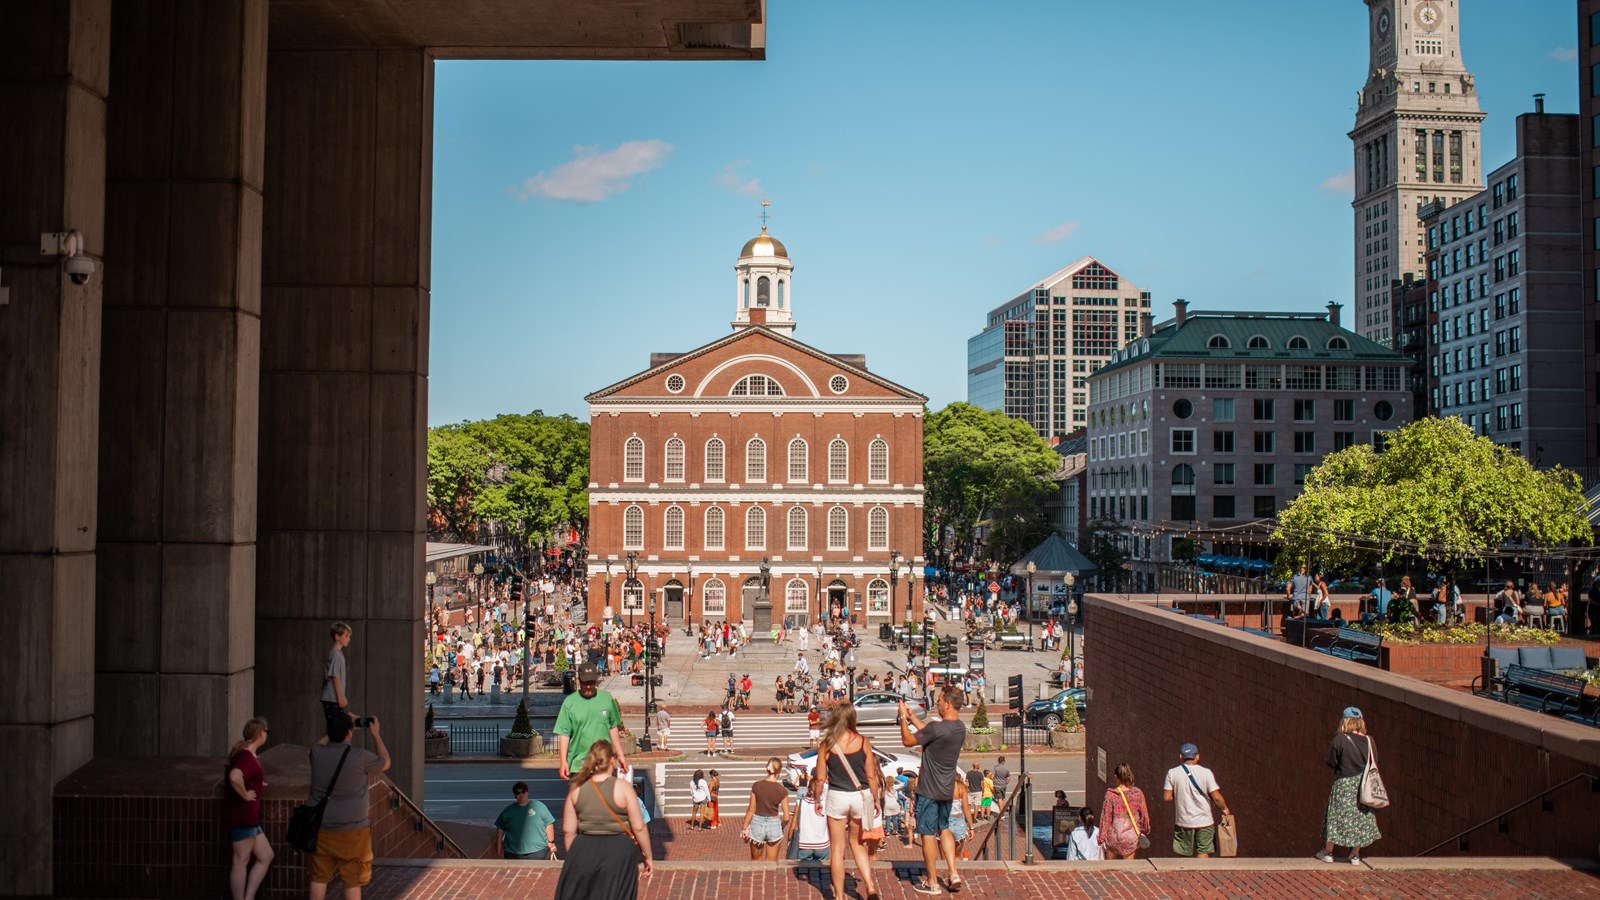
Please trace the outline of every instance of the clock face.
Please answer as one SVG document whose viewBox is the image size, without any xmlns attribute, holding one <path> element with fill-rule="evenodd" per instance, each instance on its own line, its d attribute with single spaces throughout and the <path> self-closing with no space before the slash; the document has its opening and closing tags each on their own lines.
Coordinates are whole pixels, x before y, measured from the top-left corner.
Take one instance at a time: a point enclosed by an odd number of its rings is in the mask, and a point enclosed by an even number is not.
<svg viewBox="0 0 1600 900">
<path fill-rule="evenodd" d="M 1441 19 L 1441 14 L 1435 3 L 1427 2 L 1418 7 L 1416 15 L 1418 23 L 1424 30 L 1431 31 L 1439 26 Z"/>
<path fill-rule="evenodd" d="M 1384 10 L 1379 13 L 1376 24 L 1377 29 L 1379 36 L 1387 36 L 1389 32 L 1391 24 L 1390 15 L 1388 10 Z"/>
</svg>

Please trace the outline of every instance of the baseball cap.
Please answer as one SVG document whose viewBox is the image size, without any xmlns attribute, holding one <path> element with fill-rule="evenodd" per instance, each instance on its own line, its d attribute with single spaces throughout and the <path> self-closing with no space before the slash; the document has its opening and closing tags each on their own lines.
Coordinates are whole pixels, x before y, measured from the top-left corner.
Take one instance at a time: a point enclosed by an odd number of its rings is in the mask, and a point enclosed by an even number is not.
<svg viewBox="0 0 1600 900">
<path fill-rule="evenodd" d="M 1192 743 L 1185 743 L 1180 748 L 1180 756 L 1182 760 L 1189 760 L 1197 758 L 1199 751 L 1196 745 Z"/>
<path fill-rule="evenodd" d="M 1343 710 L 1342 716 L 1346 718 L 1363 718 L 1362 712 L 1358 707 L 1350 706 Z"/>
<path fill-rule="evenodd" d="M 600 675 L 596 666 L 590 663 L 586 663 L 579 666 L 577 670 L 577 677 L 580 682 L 587 683 L 597 683 L 600 679 Z"/>
</svg>

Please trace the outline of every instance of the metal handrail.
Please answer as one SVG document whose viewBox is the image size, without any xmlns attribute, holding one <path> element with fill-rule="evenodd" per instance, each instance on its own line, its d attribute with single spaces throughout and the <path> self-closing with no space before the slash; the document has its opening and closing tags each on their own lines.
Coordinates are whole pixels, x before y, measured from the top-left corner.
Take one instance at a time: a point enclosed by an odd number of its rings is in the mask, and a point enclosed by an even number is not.
<svg viewBox="0 0 1600 900">
<path fill-rule="evenodd" d="M 1012 809 L 1011 805 L 1013 800 L 1024 795 L 1024 791 L 1031 791 L 1032 773 L 1024 773 L 1018 776 L 1018 789 L 1008 793 L 1007 797 L 1003 800 L 992 822 L 985 831 L 982 838 L 975 849 L 969 852 L 969 856 L 974 859 L 979 858 L 986 851 L 989 841 L 1006 821 Z M 1032 840 L 1031 821 L 1029 827 L 1029 840 Z"/>
<path fill-rule="evenodd" d="M 1486 826 L 1498 822 L 1507 816 L 1581 779 L 1587 779 L 1592 787 L 1600 777 L 1585 772 L 1576 774 L 1561 782 L 1548 788 L 1445 840 L 1418 853 L 1418 857 L 1425 856 L 1450 844 Z"/>
<path fill-rule="evenodd" d="M 442 842 L 450 848 L 454 850 L 460 859 L 471 859 L 463 848 L 458 844 L 435 822 L 391 779 L 385 777 L 393 797 L 397 797 L 424 822 L 436 832 Z"/>
</svg>

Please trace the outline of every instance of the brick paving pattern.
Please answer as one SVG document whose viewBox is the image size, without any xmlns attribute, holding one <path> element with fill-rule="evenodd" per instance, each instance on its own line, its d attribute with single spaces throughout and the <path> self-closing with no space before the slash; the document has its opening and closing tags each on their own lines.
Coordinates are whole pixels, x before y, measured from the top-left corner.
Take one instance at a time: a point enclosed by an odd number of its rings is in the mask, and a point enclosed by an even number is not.
<svg viewBox="0 0 1600 900">
<path fill-rule="evenodd" d="M 967 887 L 957 896 L 974 900 L 1009 900 L 1021 896 L 1042 900 L 1071 897 L 1116 898 L 1170 897 L 1203 898 L 1360 896 L 1367 898 L 1452 897 L 1580 900 L 1600 897 L 1600 880 L 1585 872 L 1554 867 L 1530 858 L 1528 868 L 1446 869 L 1378 869 L 1344 866 L 1273 868 L 1273 861 L 1262 861 L 1263 869 L 1239 869 L 1237 860 L 1215 860 L 1215 865 L 1184 871 L 1159 871 L 1147 862 L 1085 864 L 1053 863 L 1027 869 L 1017 865 L 975 864 L 963 872 Z M 429 864 L 378 865 L 364 898 L 448 897 L 457 900 L 480 898 L 546 898 L 554 895 L 560 864 L 439 863 Z M 707 869 L 684 863 L 664 863 L 641 884 L 640 897 L 646 900 L 755 897 L 800 900 L 827 896 L 826 868 L 785 864 L 776 868 L 748 864 Z M 886 864 L 876 870 L 878 886 L 885 900 L 906 900 L 922 896 L 912 891 L 910 878 L 921 866 L 896 869 Z M 853 876 L 847 884 L 847 892 L 860 892 Z"/>
</svg>

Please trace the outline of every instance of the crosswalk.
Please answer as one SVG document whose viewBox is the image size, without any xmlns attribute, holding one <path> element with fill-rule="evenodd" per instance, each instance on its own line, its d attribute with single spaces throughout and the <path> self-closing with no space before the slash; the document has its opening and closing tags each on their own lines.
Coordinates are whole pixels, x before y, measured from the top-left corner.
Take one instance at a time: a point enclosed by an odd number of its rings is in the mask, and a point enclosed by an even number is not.
<svg viewBox="0 0 1600 900">
<path fill-rule="evenodd" d="M 733 731 L 735 755 L 745 755 L 744 748 L 784 751 L 775 755 L 783 756 L 806 748 L 809 738 L 809 728 L 805 715 L 760 715 L 745 713 L 736 715 Z M 674 716 L 669 748 L 689 754 L 689 759 L 710 759 L 704 756 L 705 741 L 701 717 Z M 861 725 L 860 730 L 877 744 L 888 740 L 899 747 L 899 728 L 894 723 Z M 717 746 L 720 750 L 724 744 L 719 736 Z"/>
</svg>

